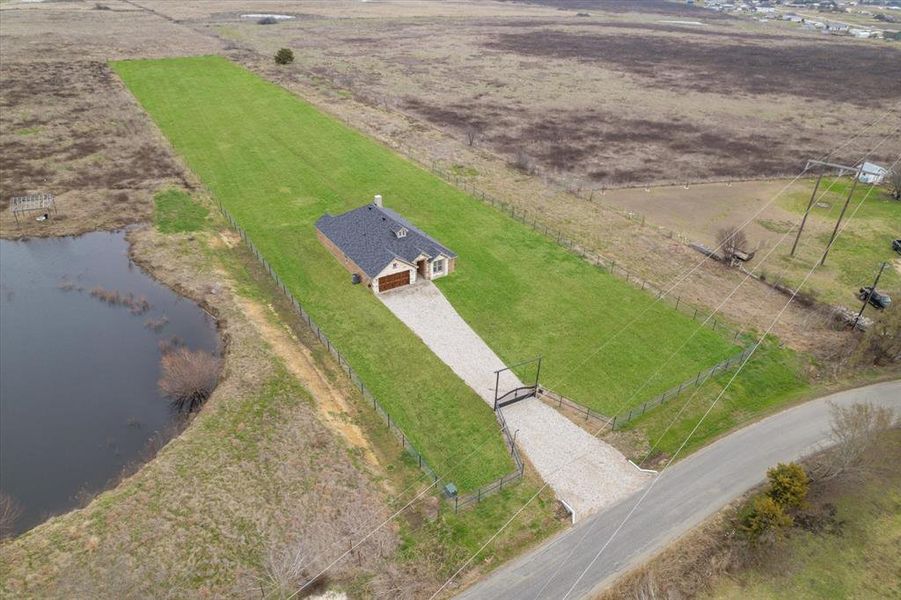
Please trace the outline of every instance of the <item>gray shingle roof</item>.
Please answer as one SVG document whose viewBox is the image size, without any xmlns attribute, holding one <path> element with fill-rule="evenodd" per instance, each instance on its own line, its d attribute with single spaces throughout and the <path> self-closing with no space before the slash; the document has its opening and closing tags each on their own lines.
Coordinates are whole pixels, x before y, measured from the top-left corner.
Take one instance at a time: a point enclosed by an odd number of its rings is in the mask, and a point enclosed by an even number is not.
<svg viewBox="0 0 901 600">
<path fill-rule="evenodd" d="M 316 221 L 316 227 L 371 278 L 376 276 L 394 260 L 400 259 L 412 264 L 422 253 L 430 258 L 442 255 L 452 258 L 457 255 L 417 228 L 395 212 L 386 208 L 369 204 L 337 216 L 325 215 Z M 397 237 L 396 232 L 403 227 L 407 230 L 405 237 Z"/>
</svg>

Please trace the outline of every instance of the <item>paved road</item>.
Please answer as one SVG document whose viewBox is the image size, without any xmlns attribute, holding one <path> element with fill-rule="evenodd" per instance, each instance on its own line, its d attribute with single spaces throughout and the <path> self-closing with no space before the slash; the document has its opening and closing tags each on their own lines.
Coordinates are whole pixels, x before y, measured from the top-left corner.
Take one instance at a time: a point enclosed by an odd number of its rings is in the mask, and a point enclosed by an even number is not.
<svg viewBox="0 0 901 600">
<path fill-rule="evenodd" d="M 491 575 L 459 596 L 466 599 L 514 599 L 519 600 L 577 598 L 589 597 L 611 582 L 616 575 L 634 566 L 713 514 L 729 502 L 763 480 L 767 469 L 775 464 L 800 458 L 828 443 L 829 413 L 828 400 L 844 405 L 865 401 L 901 409 L 901 380 L 838 393 L 797 406 L 742 429 L 708 446 L 662 473 L 629 519 L 622 523 L 647 488 L 606 510 L 591 517 Z M 571 586 L 621 524 L 620 530 L 571 593 Z"/>
</svg>

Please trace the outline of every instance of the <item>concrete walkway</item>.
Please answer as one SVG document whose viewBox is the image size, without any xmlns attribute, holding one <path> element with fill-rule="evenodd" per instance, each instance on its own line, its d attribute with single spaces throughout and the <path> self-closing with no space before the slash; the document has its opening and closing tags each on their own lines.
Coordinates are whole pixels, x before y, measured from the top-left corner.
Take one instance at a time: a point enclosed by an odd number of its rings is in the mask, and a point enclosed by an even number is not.
<svg viewBox="0 0 901 600">
<path fill-rule="evenodd" d="M 629 463 L 621 453 L 592 436 L 558 412 L 535 398 L 530 398 L 502 409 L 510 430 L 517 431 L 517 443 L 544 480 L 550 485 L 558 497 L 574 509 L 578 519 L 624 498 L 643 486 L 649 476 Z M 495 372 L 505 367 L 504 363 L 466 323 L 434 284 L 426 281 L 379 295 L 385 305 L 424 341 L 426 345 L 492 407 L 495 395 Z M 500 385 L 501 393 L 523 385 L 510 371 L 504 373 Z"/>
</svg>

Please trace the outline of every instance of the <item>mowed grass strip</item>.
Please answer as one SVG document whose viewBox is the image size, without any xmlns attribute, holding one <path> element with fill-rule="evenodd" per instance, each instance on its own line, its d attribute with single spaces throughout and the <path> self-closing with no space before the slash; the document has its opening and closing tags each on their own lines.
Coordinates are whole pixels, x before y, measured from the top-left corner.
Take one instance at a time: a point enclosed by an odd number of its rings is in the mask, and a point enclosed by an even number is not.
<svg viewBox="0 0 901 600">
<path fill-rule="evenodd" d="M 352 189 L 353 165 L 370 174 L 379 170 L 378 162 L 362 152 L 345 164 L 328 159 L 330 146 L 353 148 L 354 135 L 344 128 L 316 135 L 315 121 L 323 118 L 289 94 L 219 57 L 152 61 L 126 61 L 112 65 L 187 163 L 242 225 L 275 270 L 302 303 L 437 472 L 446 475 L 462 490 L 473 489 L 514 469 L 490 407 L 465 384 L 363 286 L 351 286 L 350 275 L 317 241 L 313 224 L 323 212 L 354 204 L 353 194 L 344 195 L 338 182 Z M 361 204 L 368 192 L 356 192 Z M 361 184 L 361 191 L 373 186 Z"/>
<path fill-rule="evenodd" d="M 597 269 L 495 209 L 480 202 L 288 93 L 220 57 L 119 62 L 114 66 L 175 147 L 245 227 L 281 275 L 372 386 L 399 410 L 419 412 L 404 423 L 435 423 L 432 402 L 447 402 L 438 396 L 460 390 L 430 354 L 364 289 L 350 286 L 348 273 L 322 248 L 315 236 L 314 221 L 325 212 L 336 214 L 367 202 L 378 192 L 394 208 L 459 253 L 458 271 L 438 283 L 458 311 L 508 364 L 543 354 L 542 380 L 559 391 L 602 411 L 615 411 L 634 394 L 633 405 L 678 383 L 738 350 L 726 340 L 625 283 Z M 471 404 L 454 398 L 460 420 L 470 419 Z M 611 340 L 612 335 L 634 319 L 628 329 Z"/>
</svg>

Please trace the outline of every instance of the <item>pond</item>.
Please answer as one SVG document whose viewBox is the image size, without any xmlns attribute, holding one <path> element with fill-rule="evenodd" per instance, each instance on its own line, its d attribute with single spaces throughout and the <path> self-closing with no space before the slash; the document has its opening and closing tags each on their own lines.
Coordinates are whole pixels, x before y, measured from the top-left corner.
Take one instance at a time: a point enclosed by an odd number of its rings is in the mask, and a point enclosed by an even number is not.
<svg viewBox="0 0 901 600">
<path fill-rule="evenodd" d="M 97 232 L 77 237 L 16 241 L 0 240 L 0 491 L 15 501 L 21 512 L 13 527 L 17 534 L 77 505 L 81 498 L 110 486 L 126 468 L 147 457 L 151 448 L 165 442 L 177 430 L 178 412 L 158 390 L 161 352 L 172 344 L 218 353 L 218 337 L 215 320 L 196 304 L 179 296 L 131 263 L 124 233 Z"/>
</svg>

